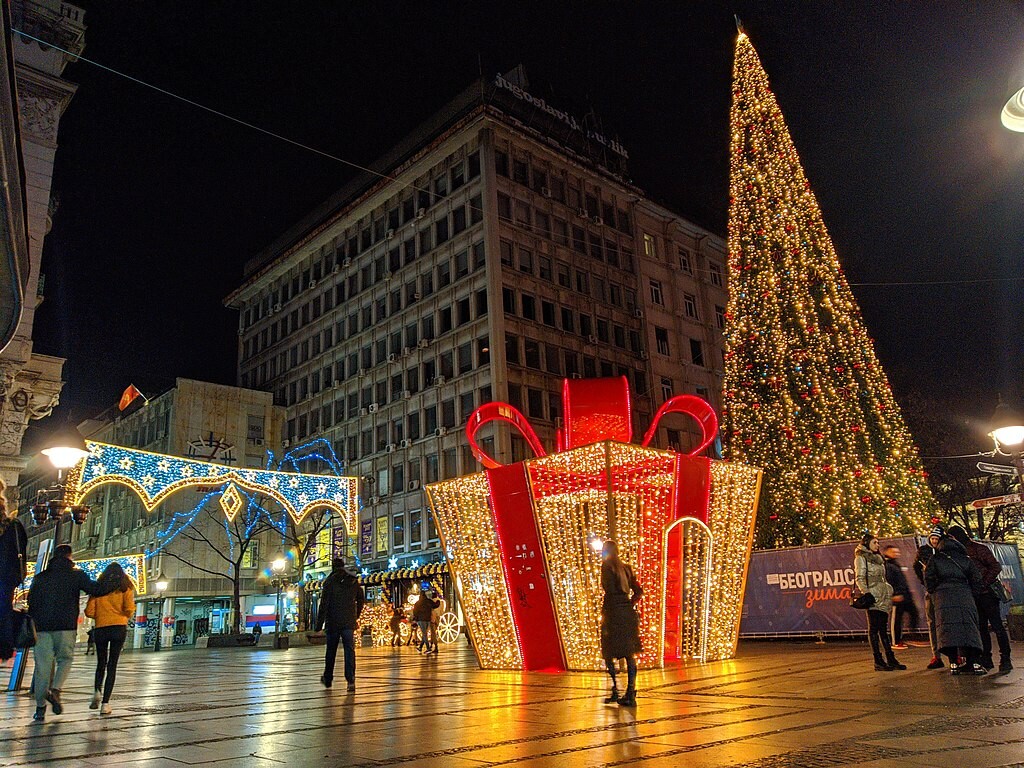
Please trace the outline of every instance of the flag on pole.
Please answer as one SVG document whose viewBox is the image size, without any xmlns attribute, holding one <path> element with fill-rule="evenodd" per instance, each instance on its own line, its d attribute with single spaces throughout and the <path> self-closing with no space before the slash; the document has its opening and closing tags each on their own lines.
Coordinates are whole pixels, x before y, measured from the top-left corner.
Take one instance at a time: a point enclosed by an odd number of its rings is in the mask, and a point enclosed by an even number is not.
<svg viewBox="0 0 1024 768">
<path fill-rule="evenodd" d="M 134 384 L 130 384 L 124 391 L 121 397 L 118 405 L 119 411 L 123 411 L 137 398 L 142 397 L 145 402 L 148 403 L 148 399 L 136 388 Z"/>
</svg>

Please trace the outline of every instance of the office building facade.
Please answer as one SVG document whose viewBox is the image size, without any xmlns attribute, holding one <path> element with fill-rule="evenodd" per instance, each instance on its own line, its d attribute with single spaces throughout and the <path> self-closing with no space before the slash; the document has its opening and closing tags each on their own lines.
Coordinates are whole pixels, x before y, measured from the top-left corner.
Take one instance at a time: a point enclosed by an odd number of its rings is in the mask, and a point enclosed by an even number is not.
<svg viewBox="0 0 1024 768">
<path fill-rule="evenodd" d="M 479 470 L 463 431 L 468 416 L 481 404 L 498 399 L 519 407 L 549 448 L 562 417 L 562 377 L 625 376 L 631 385 L 635 435 L 642 435 L 659 405 L 671 394 L 696 393 L 718 406 L 726 293 L 724 240 L 650 200 L 625 177 L 626 150 L 529 93 L 518 74 L 472 85 L 374 167 L 383 175 L 357 179 L 246 265 L 243 284 L 225 302 L 239 312 L 239 385 L 267 390 L 286 411 L 284 439 L 293 446 L 314 437 L 328 437 L 350 474 L 360 475 L 363 507 L 355 536 L 362 565 L 372 570 L 414 565 L 442 558 L 423 488 L 426 483 Z M 479 436 L 485 449 L 503 463 L 527 458 L 527 445 L 517 434 L 485 426 Z M 683 417 L 669 417 L 659 431 L 656 446 L 687 449 L 696 432 Z"/>
</svg>

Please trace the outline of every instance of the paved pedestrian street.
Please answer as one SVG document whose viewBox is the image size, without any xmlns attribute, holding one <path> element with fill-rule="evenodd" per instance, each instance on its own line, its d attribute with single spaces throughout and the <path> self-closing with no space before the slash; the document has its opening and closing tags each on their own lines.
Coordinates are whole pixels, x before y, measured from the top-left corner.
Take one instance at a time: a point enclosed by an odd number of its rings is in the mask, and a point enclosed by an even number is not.
<svg viewBox="0 0 1024 768">
<path fill-rule="evenodd" d="M 120 766 L 358 766 L 589 766 L 639 764 L 650 768 L 732 766 L 747 768 L 798 768 L 823 766 L 988 768 L 1024 764 L 1024 696 L 1020 671 L 974 679 L 923 669 L 930 655 L 926 648 L 901 652 L 907 672 L 874 673 L 865 643 L 742 643 L 734 661 L 641 673 L 639 705 L 635 711 L 604 705 L 606 678 L 596 674 L 526 674 L 480 671 L 465 643 L 444 647 L 439 657 L 422 657 L 409 648 L 365 648 L 360 650 L 357 693 L 346 694 L 344 683 L 328 691 L 319 685 L 322 648 L 201 650 L 129 653 L 122 657 L 111 716 L 87 709 L 94 658 L 79 655 L 64 694 L 65 713 L 33 724 L 34 701 L 8 692 L 0 726 L 1 765 Z"/>
</svg>

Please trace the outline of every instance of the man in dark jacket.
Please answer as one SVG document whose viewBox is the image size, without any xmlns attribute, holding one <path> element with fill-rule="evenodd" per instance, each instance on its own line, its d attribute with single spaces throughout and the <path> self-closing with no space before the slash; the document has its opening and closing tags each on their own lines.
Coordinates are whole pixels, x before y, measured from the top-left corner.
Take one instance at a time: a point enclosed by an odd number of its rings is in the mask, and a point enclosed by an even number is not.
<svg viewBox="0 0 1024 768">
<path fill-rule="evenodd" d="M 37 640 L 34 647 L 35 669 L 33 688 L 37 706 L 34 719 L 40 721 L 45 718 L 47 701 L 52 705 L 54 714 L 62 714 L 61 689 L 71 669 L 80 609 L 80 593 L 84 591 L 90 595 L 102 595 L 101 587 L 80 569 L 75 568 L 70 545 L 60 545 L 55 550 L 47 567 L 33 578 L 28 597 L 28 612 L 36 624 Z"/>
<path fill-rule="evenodd" d="M 981 590 L 974 595 L 979 615 L 979 628 L 983 645 L 980 663 L 989 671 L 994 668 L 990 630 L 995 632 L 1000 652 L 999 671 L 1004 673 L 1012 670 L 1009 639 L 1002 619 L 1000 601 L 991 590 L 991 586 L 998 580 L 1002 567 L 988 547 L 970 538 L 965 529 L 959 526 L 952 526 L 949 530 L 949 534 L 964 546 L 970 559 L 976 563 L 981 573 Z"/>
<path fill-rule="evenodd" d="M 420 594 L 418 599 L 413 608 L 412 618 L 418 624 L 420 635 L 420 640 L 416 651 L 422 653 L 425 647 L 428 654 L 431 650 L 429 635 L 432 610 L 440 605 L 439 601 L 433 600 L 430 594 L 423 590 Z"/>
<path fill-rule="evenodd" d="M 940 540 L 946 533 L 941 525 L 936 525 L 929 534 L 927 543 L 919 547 L 913 567 L 916 575 L 923 586 L 925 583 L 925 570 L 929 561 L 937 552 Z M 937 642 L 933 600 L 931 595 L 926 592 L 924 599 L 926 620 L 928 625 L 929 641 L 933 655 L 927 667 L 929 669 L 941 669 L 944 665 L 939 652 Z"/>
<path fill-rule="evenodd" d="M 899 559 L 901 553 L 898 547 L 894 545 L 887 545 L 882 553 L 885 563 L 886 579 L 893 589 L 892 636 L 893 641 L 892 648 L 897 649 L 905 649 L 908 647 L 902 642 L 903 626 L 903 616 L 908 615 L 910 629 L 916 632 L 919 622 L 919 616 L 905 575 Z"/>
<path fill-rule="evenodd" d="M 365 601 L 364 593 L 355 574 L 347 572 L 343 558 L 338 557 L 332 560 L 332 572 L 323 582 L 316 624 L 317 632 L 326 626 L 327 641 L 324 672 L 320 682 L 327 688 L 331 688 L 339 640 L 344 644 L 344 672 L 349 692 L 355 692 L 355 643 L 354 632 Z"/>
</svg>

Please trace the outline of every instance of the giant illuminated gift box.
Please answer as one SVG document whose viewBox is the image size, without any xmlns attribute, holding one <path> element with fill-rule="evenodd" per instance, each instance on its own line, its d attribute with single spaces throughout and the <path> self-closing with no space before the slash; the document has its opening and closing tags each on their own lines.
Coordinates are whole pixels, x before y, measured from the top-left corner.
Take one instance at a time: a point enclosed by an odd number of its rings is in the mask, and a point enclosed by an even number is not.
<svg viewBox="0 0 1024 768">
<path fill-rule="evenodd" d="M 603 670 L 600 648 L 601 592 L 601 541 L 615 539 L 623 561 L 632 564 L 644 593 L 638 607 L 642 651 L 637 660 L 641 667 L 660 667 L 665 661 L 685 657 L 707 661 L 729 658 L 735 654 L 761 474 L 756 468 L 698 456 L 717 435 L 717 417 L 708 402 L 691 395 L 674 396 L 660 408 L 640 445 L 629 444 L 633 430 L 627 379 L 566 379 L 563 385 L 564 426 L 558 431 L 558 450 L 549 456 L 523 414 L 507 403 L 487 403 L 471 415 L 466 434 L 485 471 L 429 485 L 427 491 L 479 663 L 484 669 Z M 476 445 L 478 429 L 492 421 L 506 421 L 521 432 L 537 457 L 503 467 Z M 648 448 L 662 417 L 670 412 L 688 414 L 697 420 L 703 437 L 699 446 L 688 455 Z"/>
</svg>

